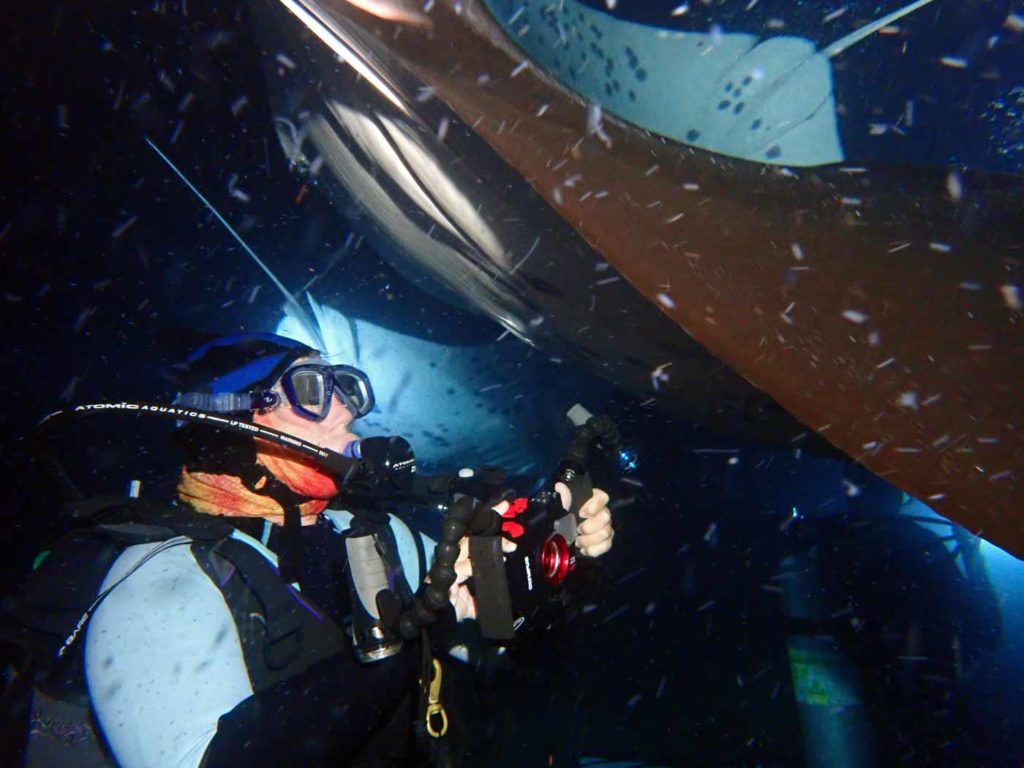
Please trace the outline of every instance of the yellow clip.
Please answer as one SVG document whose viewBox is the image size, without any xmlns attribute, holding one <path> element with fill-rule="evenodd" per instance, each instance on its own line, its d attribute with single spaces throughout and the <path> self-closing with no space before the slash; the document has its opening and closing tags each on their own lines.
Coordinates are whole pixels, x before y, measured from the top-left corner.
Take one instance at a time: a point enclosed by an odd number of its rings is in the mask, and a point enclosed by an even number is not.
<svg viewBox="0 0 1024 768">
<path fill-rule="evenodd" d="M 427 732 L 434 738 L 441 738 L 446 734 L 448 727 L 448 721 L 446 712 L 440 702 L 440 696 L 442 681 L 442 668 L 440 663 L 437 659 L 433 659 L 433 675 L 429 690 L 429 699 L 426 714 L 426 724 Z M 433 716 L 439 716 L 441 725 L 440 730 L 434 728 L 432 720 Z"/>
</svg>

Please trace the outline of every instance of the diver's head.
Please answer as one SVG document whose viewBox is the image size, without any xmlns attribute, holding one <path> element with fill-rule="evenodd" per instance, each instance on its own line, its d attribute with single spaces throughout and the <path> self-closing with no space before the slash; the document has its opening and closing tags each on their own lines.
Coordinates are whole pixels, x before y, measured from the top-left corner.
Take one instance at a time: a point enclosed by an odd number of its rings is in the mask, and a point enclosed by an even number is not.
<svg viewBox="0 0 1024 768">
<path fill-rule="evenodd" d="M 346 424 L 369 413 L 374 405 L 374 396 L 368 377 L 361 371 L 351 366 L 327 364 L 316 350 L 289 338 L 267 333 L 218 337 L 207 341 L 175 367 L 178 382 L 182 389 L 175 402 L 218 413 L 272 413 L 286 403 L 295 416 L 308 422 L 326 422 L 334 412 L 334 423 L 344 420 Z"/>
<path fill-rule="evenodd" d="M 351 422 L 372 410 L 375 399 L 368 379 L 362 372 L 348 366 L 327 364 L 316 350 L 287 338 L 271 334 L 242 334 L 209 339 L 174 368 L 180 391 L 175 403 L 226 414 L 287 433 L 337 452 L 358 437 L 350 431 Z M 276 521 L 281 507 L 268 511 L 264 508 L 273 488 L 282 484 L 293 494 L 319 503 L 303 503 L 303 514 L 315 516 L 340 489 L 336 480 L 308 458 L 260 439 L 213 433 L 208 429 L 186 427 L 183 441 L 189 458 L 179 488 L 179 497 L 200 511 L 217 514 L 267 517 Z M 213 498 L 230 500 L 228 505 L 210 503 Z M 278 498 L 280 504 L 295 502 L 295 498 Z M 206 486 L 213 484 L 220 493 L 211 493 Z M 250 492 L 264 498 L 248 498 Z"/>
</svg>

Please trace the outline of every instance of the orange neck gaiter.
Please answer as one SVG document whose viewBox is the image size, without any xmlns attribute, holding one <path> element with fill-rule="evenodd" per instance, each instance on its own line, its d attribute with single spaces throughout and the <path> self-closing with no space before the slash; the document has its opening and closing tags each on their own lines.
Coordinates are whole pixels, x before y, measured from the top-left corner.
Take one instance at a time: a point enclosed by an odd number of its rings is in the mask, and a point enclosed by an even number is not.
<svg viewBox="0 0 1024 768">
<path fill-rule="evenodd" d="M 184 466 L 177 488 L 179 498 L 200 513 L 221 516 L 262 518 L 278 525 L 284 525 L 284 509 L 276 499 L 249 490 L 238 477 L 232 475 L 191 472 Z M 312 499 L 299 506 L 303 525 L 311 524 L 327 505 L 327 499 Z"/>
<path fill-rule="evenodd" d="M 256 440 L 256 462 L 266 468 L 281 482 L 298 495 L 316 499 L 331 499 L 339 493 L 340 488 L 333 476 L 323 470 L 310 460 L 282 447 L 260 440 Z"/>
<path fill-rule="evenodd" d="M 249 490 L 238 476 L 231 475 L 194 472 L 183 466 L 177 489 L 179 498 L 200 513 L 230 517 L 248 517 L 265 519 L 277 525 L 284 525 L 284 508 L 274 497 Z M 338 494 L 338 486 L 334 479 L 315 466 L 296 457 L 294 453 L 266 444 L 257 443 L 257 461 L 295 493 L 311 498 L 299 506 L 302 525 L 313 524 L 318 516 L 326 507 L 328 500 Z M 258 491 L 266 483 L 265 477 L 257 486 Z"/>
</svg>

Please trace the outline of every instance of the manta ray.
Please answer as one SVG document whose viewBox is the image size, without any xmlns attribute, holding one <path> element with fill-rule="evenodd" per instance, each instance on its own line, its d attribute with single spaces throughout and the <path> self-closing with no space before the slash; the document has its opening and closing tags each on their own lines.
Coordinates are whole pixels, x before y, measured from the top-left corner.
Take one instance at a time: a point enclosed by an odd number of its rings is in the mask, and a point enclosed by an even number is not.
<svg viewBox="0 0 1024 768">
<path fill-rule="evenodd" d="M 881 13 L 850 34 L 820 46 L 805 37 L 748 30 L 646 30 L 571 0 L 544 3 L 465 0 L 355 4 L 341 0 L 252 0 L 254 31 L 264 50 L 269 91 L 281 143 L 294 168 L 360 227 L 392 264 L 423 286 L 491 318 L 517 337 L 563 359 L 571 359 L 666 410 L 717 432 L 790 445 L 830 444 L 940 512 L 1016 555 L 1024 553 L 1021 486 L 1022 436 L 1020 259 L 1024 198 L 1021 178 L 960 167 L 851 163 L 835 128 L 834 67 L 856 53 L 860 42 L 902 20 L 943 6 L 922 0 Z M 964 65 L 953 59 L 930 62 L 936 67 Z M 607 67 L 622 75 L 618 91 Z"/>
</svg>

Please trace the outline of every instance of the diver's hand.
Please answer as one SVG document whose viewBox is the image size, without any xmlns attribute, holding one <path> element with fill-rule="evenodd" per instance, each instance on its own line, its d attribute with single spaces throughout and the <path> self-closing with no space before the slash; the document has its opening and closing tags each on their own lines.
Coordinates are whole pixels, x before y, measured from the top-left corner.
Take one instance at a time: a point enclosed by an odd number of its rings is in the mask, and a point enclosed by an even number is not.
<svg viewBox="0 0 1024 768">
<path fill-rule="evenodd" d="M 455 564 L 456 580 L 450 589 L 449 595 L 450 601 L 455 611 L 458 622 L 477 618 L 476 600 L 465 583 L 473 574 L 473 568 L 469 553 L 469 536 L 464 536 L 459 543 L 460 552 Z M 516 550 L 517 545 L 508 539 L 502 538 L 502 548 L 505 553 L 510 553 Z M 492 508 L 502 515 L 510 507 L 507 501 Z"/>
<path fill-rule="evenodd" d="M 614 537 L 611 512 L 608 507 L 609 495 L 601 489 L 594 488 L 592 495 L 582 506 L 579 513 L 582 520 L 577 528 L 576 546 L 583 556 L 595 558 L 605 553 L 611 548 Z M 555 489 L 559 494 L 564 509 L 568 511 L 571 503 L 571 492 L 564 483 L 556 483 Z"/>
</svg>

